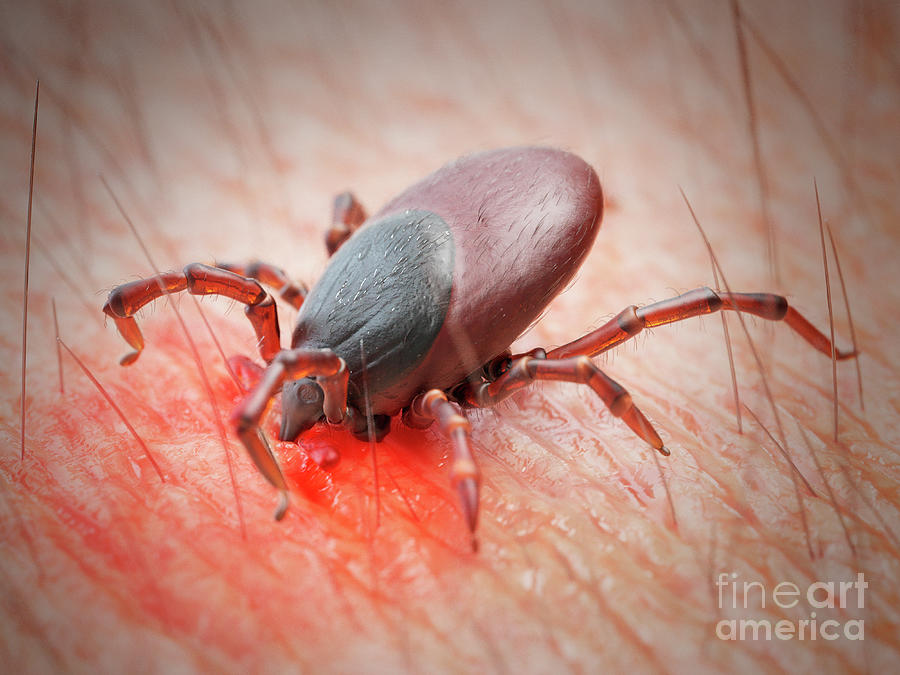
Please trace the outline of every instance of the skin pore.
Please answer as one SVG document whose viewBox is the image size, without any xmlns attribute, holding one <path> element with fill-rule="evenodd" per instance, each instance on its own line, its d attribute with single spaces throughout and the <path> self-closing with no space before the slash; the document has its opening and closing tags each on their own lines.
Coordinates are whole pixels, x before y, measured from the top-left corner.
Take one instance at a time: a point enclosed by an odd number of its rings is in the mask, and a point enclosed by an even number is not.
<svg viewBox="0 0 900 675">
<path fill-rule="evenodd" d="M 744 84 L 732 8 L 723 3 L 498 4 L 273 4 L 262 7 L 34 2 L 1 9 L 3 154 L 0 373 L 0 660 L 11 671 L 311 670 L 670 671 L 874 671 L 897 661 L 900 519 L 897 506 L 897 288 L 891 271 L 897 256 L 897 10 L 883 2 L 747 3 L 741 24 L 750 88 Z M 792 459 L 814 494 L 806 491 L 760 423 L 782 440 L 758 367 L 736 316 L 729 317 L 744 429 L 738 434 L 721 320 L 713 316 L 647 332 L 598 361 L 654 422 L 673 456 L 657 459 L 585 386 L 538 384 L 491 411 L 470 413 L 474 450 L 483 474 L 478 554 L 474 554 L 447 475 L 449 443 L 436 432 L 394 428 L 375 453 L 339 430 L 316 429 L 298 446 L 274 444 L 292 488 L 292 507 L 281 524 L 270 518 L 276 499 L 226 425 L 239 394 L 190 296 L 174 302 L 203 360 L 201 376 L 172 305 L 161 299 L 139 317 L 148 348 L 127 370 L 116 363 L 128 349 L 99 311 L 109 288 L 154 271 L 105 187 L 105 178 L 163 271 L 192 262 L 266 260 L 311 285 L 327 263 L 323 239 L 334 194 L 352 188 L 371 212 L 412 182 L 459 154 L 520 143 L 570 148 L 596 167 L 608 202 L 602 230 L 576 281 L 514 349 L 561 345 L 599 325 L 629 304 L 644 304 L 713 282 L 707 255 L 678 187 L 689 197 L 734 291 L 778 291 L 827 333 L 828 319 L 813 179 L 836 240 L 859 342 L 866 409 L 861 410 L 853 361 L 838 364 L 839 441 L 833 440 L 832 364 L 782 325 L 747 319 Z M 809 620 L 865 621 L 865 639 L 719 640 L 715 632 L 721 619 Z M 19 447 L 22 280 L 34 79 L 41 78 L 29 297 L 25 457 Z M 866 605 L 815 609 L 806 598 L 787 610 L 771 600 L 777 584 L 854 581 L 864 573 Z M 243 310 L 222 299 L 200 303 L 225 355 L 259 356 Z M 61 394 L 52 300 L 63 340 L 102 383 L 161 467 L 164 483 L 121 419 L 64 350 Z M 736 597 L 715 585 L 720 576 L 764 585 L 768 599 Z M 837 343 L 850 345 L 835 267 L 831 268 Z M 311 459 L 336 447 L 343 458 L 325 471 Z M 767 219 L 774 229 L 776 276 L 767 258 Z M 284 345 L 295 313 L 279 305 Z M 204 379 L 223 423 L 229 466 Z M 278 426 L 277 405 L 264 428 L 271 440 Z"/>
</svg>

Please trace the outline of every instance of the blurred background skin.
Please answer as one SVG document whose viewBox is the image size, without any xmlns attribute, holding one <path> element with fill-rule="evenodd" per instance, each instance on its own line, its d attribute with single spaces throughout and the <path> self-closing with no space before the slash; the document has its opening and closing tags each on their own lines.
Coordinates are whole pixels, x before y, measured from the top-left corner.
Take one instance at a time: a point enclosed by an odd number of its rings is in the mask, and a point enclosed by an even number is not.
<svg viewBox="0 0 900 675">
<path fill-rule="evenodd" d="M 0 521 L 0 661 L 9 672 L 227 670 L 448 671 L 879 671 L 896 661 L 898 648 L 897 373 L 897 297 L 898 17 L 896 5 L 878 2 L 747 3 L 743 28 L 760 154 L 754 158 L 732 8 L 726 3 L 642 3 L 346 3 L 7 3 L 1 10 L 2 266 Z M 277 449 L 294 489 L 292 509 L 280 525 L 270 519 L 276 496 L 227 432 L 240 499 L 238 508 L 207 394 L 172 310 L 162 301 L 141 317 L 148 349 L 130 370 L 116 364 L 127 349 L 99 312 L 109 288 L 153 271 L 99 179 L 105 176 L 164 270 L 194 261 L 267 259 L 311 285 L 327 263 L 322 238 L 335 192 L 353 188 L 370 210 L 441 164 L 468 152 L 516 144 L 545 144 L 573 150 L 597 168 L 608 201 L 602 231 L 578 279 L 517 347 L 562 345 L 624 308 L 712 283 L 708 258 L 678 190 L 690 197 L 734 289 L 782 292 L 820 328 L 828 325 L 813 180 L 837 239 L 861 348 L 866 412 L 860 410 L 853 362 L 839 364 L 840 443 L 832 438 L 831 363 L 781 326 L 749 321 L 795 462 L 816 493 L 798 497 L 784 458 L 746 411 L 739 435 L 719 317 L 654 330 L 599 361 L 655 422 L 673 456 L 658 462 L 584 387 L 537 385 L 493 411 L 472 413 L 474 444 L 484 475 L 478 554 L 473 556 L 446 474 L 448 444 L 436 433 L 395 429 L 377 451 L 378 481 L 367 446 L 326 431 Z M 713 584 L 718 573 L 766 584 L 853 580 L 862 571 L 870 585 L 863 610 L 818 610 L 818 618 L 865 619 L 865 641 L 719 641 L 714 628 L 721 618 L 809 619 L 810 607 L 720 608 Z M 21 298 L 34 79 L 41 78 L 30 296 L 26 460 L 19 460 Z M 167 479 L 164 485 L 119 419 L 65 354 L 65 394 L 60 394 L 51 298 L 64 340 L 101 379 L 153 452 Z M 198 344 L 223 419 L 239 397 L 190 298 L 177 304 Z M 742 401 L 776 434 L 757 366 L 737 320 L 729 320 Z M 226 354 L 257 355 L 241 309 L 220 299 L 202 304 Z M 307 453 L 332 444 L 344 457 L 331 473 L 314 466 Z M 847 323 L 835 284 L 837 342 L 848 345 Z M 773 224 L 778 278 L 767 260 L 767 218 Z M 281 306 L 283 333 L 294 315 Z"/>
</svg>

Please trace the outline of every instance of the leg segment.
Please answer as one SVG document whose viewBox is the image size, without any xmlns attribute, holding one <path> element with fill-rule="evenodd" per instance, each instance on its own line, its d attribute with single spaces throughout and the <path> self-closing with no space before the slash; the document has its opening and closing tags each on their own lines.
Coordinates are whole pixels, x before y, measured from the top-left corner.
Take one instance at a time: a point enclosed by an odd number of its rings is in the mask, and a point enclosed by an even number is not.
<svg viewBox="0 0 900 675">
<path fill-rule="evenodd" d="M 338 249 L 366 219 L 366 212 L 360 203 L 351 192 L 345 192 L 338 195 L 335 199 L 332 225 L 326 233 L 325 240 L 329 256 L 333 255 Z"/>
<path fill-rule="evenodd" d="M 425 428 L 436 420 L 443 433 L 449 437 L 452 443 L 452 462 L 450 470 L 450 479 L 459 496 L 466 522 L 473 537 L 473 548 L 475 545 L 474 534 L 477 523 L 480 475 L 469 445 L 470 424 L 455 404 L 449 402 L 445 393 L 437 389 L 432 389 L 416 397 L 404 413 L 404 420 L 410 427 Z"/>
<path fill-rule="evenodd" d="M 288 506 L 287 487 L 283 474 L 259 426 L 261 420 L 273 396 L 280 392 L 285 382 L 306 377 L 316 377 L 324 393 L 323 409 L 329 422 L 335 424 L 343 422 L 347 416 L 347 392 L 349 373 L 343 360 L 328 348 L 323 350 L 299 348 L 279 352 L 266 369 L 260 381 L 240 402 L 231 415 L 231 421 L 238 436 L 259 470 L 268 481 L 281 492 L 280 504 L 275 514 L 277 521 L 283 517 Z"/>
<path fill-rule="evenodd" d="M 690 291 L 679 296 L 642 307 L 629 306 L 600 328 L 579 339 L 550 351 L 547 355 L 551 358 L 562 358 L 579 355 L 596 356 L 626 341 L 647 327 L 654 327 L 723 310 L 739 311 L 775 321 L 782 320 L 816 349 L 830 357 L 832 353 L 832 345 L 829 339 L 791 306 L 783 296 L 765 293 L 733 293 L 717 292 L 705 287 Z M 857 352 L 835 349 L 835 355 L 838 360 L 854 357 Z"/>
<path fill-rule="evenodd" d="M 245 312 L 253 327 L 257 337 L 260 354 L 267 362 L 271 361 L 280 350 L 280 335 L 276 308 L 273 299 L 256 281 L 242 277 L 229 271 L 195 263 L 186 266 L 181 273 L 172 272 L 164 273 L 145 279 L 121 285 L 111 291 L 103 308 L 104 313 L 113 318 L 121 335 L 134 350 L 119 361 L 123 365 L 129 365 L 136 361 L 144 345 L 143 338 L 133 315 L 146 304 L 160 297 L 185 290 L 195 295 L 222 295 L 246 304 Z"/>
<path fill-rule="evenodd" d="M 526 355 L 514 359 L 510 368 L 493 382 L 476 384 L 467 384 L 455 392 L 466 404 L 478 407 L 485 407 L 494 405 L 537 380 L 549 380 L 573 382 L 588 385 L 599 395 L 614 416 L 620 418 L 642 439 L 663 455 L 669 455 L 658 434 L 650 423 L 633 403 L 630 394 L 620 385 L 605 374 L 586 356 L 559 359 L 547 358 L 535 358 Z"/>
<path fill-rule="evenodd" d="M 277 290 L 281 298 L 296 309 L 300 308 L 308 292 L 308 288 L 304 284 L 295 282 L 289 278 L 285 272 L 279 268 L 270 264 L 258 261 L 253 261 L 247 264 L 217 263 L 215 267 L 223 269 L 244 277 L 254 279 Z"/>
</svg>

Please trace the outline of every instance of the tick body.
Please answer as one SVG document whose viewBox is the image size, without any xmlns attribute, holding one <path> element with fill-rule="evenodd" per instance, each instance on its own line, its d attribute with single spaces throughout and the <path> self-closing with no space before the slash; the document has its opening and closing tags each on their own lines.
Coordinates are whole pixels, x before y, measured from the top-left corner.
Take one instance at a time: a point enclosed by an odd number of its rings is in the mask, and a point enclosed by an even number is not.
<svg viewBox="0 0 900 675">
<path fill-rule="evenodd" d="M 529 327 L 572 278 L 594 243 L 602 215 L 602 191 L 595 171 L 576 155 L 549 148 L 512 148 L 481 153 L 452 162 L 398 195 L 370 219 L 349 192 L 336 198 L 334 220 L 325 240 L 333 258 L 309 294 L 271 264 L 188 266 L 180 273 L 169 273 L 114 288 L 104 308 L 133 350 L 121 363 L 134 363 L 144 343 L 132 315 L 151 300 L 177 291 L 224 295 L 243 302 L 267 364 L 260 381 L 232 413 L 233 427 L 263 475 L 282 493 L 277 518 L 287 509 L 287 483 L 258 426 L 271 398 L 282 392 L 281 439 L 293 441 L 318 422 L 342 425 L 358 436 L 381 439 L 398 413 L 409 426 L 426 427 L 435 421 L 452 442 L 451 480 L 458 492 L 466 522 L 474 534 L 478 509 L 479 475 L 470 447 L 465 408 L 490 406 L 537 379 L 585 383 L 647 444 L 668 455 L 658 434 L 633 403 L 627 391 L 597 368 L 590 358 L 624 342 L 643 329 L 727 308 L 786 322 L 817 349 L 831 356 L 831 342 L 776 294 L 717 293 L 705 287 L 643 308 L 629 307 L 592 333 L 548 352 L 540 348 L 519 356 L 510 354 L 509 345 Z M 300 309 L 289 349 L 280 349 L 276 305 L 260 281 Z M 837 359 L 853 356 L 852 352 L 836 351 Z M 374 423 L 366 423 L 367 405 Z"/>
<path fill-rule="evenodd" d="M 425 389 L 448 389 L 504 351 L 528 328 L 577 271 L 593 242 L 600 223 L 603 199 L 595 171 L 575 155 L 548 149 L 514 149 L 480 154 L 446 166 L 392 200 L 342 245 L 301 307 L 291 347 L 331 348 L 345 360 L 351 374 L 351 402 L 361 409 L 362 341 L 367 363 L 366 375 L 373 413 L 395 415 Z"/>
</svg>

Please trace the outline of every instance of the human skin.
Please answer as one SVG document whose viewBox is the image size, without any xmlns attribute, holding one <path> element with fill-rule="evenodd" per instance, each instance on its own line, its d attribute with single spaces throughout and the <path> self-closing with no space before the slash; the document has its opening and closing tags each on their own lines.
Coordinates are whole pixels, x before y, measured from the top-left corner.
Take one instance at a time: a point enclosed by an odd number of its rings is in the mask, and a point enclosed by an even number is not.
<svg viewBox="0 0 900 675">
<path fill-rule="evenodd" d="M 897 360 L 892 351 L 900 314 L 892 267 L 897 255 L 897 8 L 864 2 L 746 6 L 745 34 L 768 208 L 775 230 L 778 278 L 771 271 L 732 14 L 727 4 L 568 5 L 324 5 L 240 7 L 30 4 L 2 9 L 2 302 L 0 404 L 3 437 L 0 563 L 0 661 L 9 672 L 90 671 L 626 671 L 873 671 L 896 662 L 898 649 Z M 471 412 L 473 447 L 484 477 L 476 555 L 447 478 L 449 443 L 436 431 L 405 430 L 398 420 L 375 454 L 340 431 L 316 430 L 300 446 L 275 445 L 292 487 L 292 508 L 280 524 L 270 518 L 277 498 L 227 428 L 227 414 L 240 396 L 188 296 L 175 303 L 199 351 L 222 422 L 240 499 L 237 503 L 209 398 L 174 309 L 162 300 L 139 317 L 148 348 L 127 370 L 116 363 L 127 347 L 99 312 L 109 288 L 154 271 L 102 182 L 105 178 L 163 270 L 194 261 L 266 259 L 311 285 L 327 263 L 323 240 L 333 193 L 352 188 L 371 211 L 440 164 L 467 152 L 522 143 L 570 148 L 596 167 L 608 204 L 594 249 L 573 284 L 514 349 L 555 346 L 580 336 L 624 308 L 713 283 L 706 252 L 678 189 L 682 187 L 707 231 L 732 290 L 782 292 L 821 329 L 829 327 L 813 181 L 836 238 L 859 343 L 866 409 L 861 411 L 853 361 L 838 363 L 839 440 L 833 438 L 831 362 L 781 325 L 747 320 L 771 396 L 736 316 L 729 321 L 744 419 L 739 433 L 720 318 L 695 319 L 644 334 L 596 362 L 629 390 L 673 453 L 658 459 L 583 386 L 538 384 L 491 411 Z M 805 597 L 794 609 L 720 602 L 714 584 L 722 573 L 767 586 L 866 579 L 865 608 L 812 609 Z M 865 640 L 718 640 L 720 618 L 808 619 L 813 610 L 819 619 L 865 620 Z M 25 460 L 19 446 L 22 284 L 33 85 L 41 77 L 29 301 Z M 201 303 L 226 355 L 259 356 L 241 308 L 220 299 Z M 60 336 L 103 384 L 161 466 L 164 483 L 118 416 L 64 351 L 65 394 L 60 392 L 51 298 L 56 304 Z M 778 439 L 772 401 L 806 491 L 748 407 Z M 849 346 L 849 329 L 832 266 L 838 344 Z M 748 29 L 754 25 L 801 89 L 793 90 Z M 342 452 L 340 464 L 325 471 L 309 458 L 331 447 Z M 293 311 L 280 306 L 285 345 Z M 271 439 L 279 423 L 273 414 L 264 426 Z"/>
</svg>

